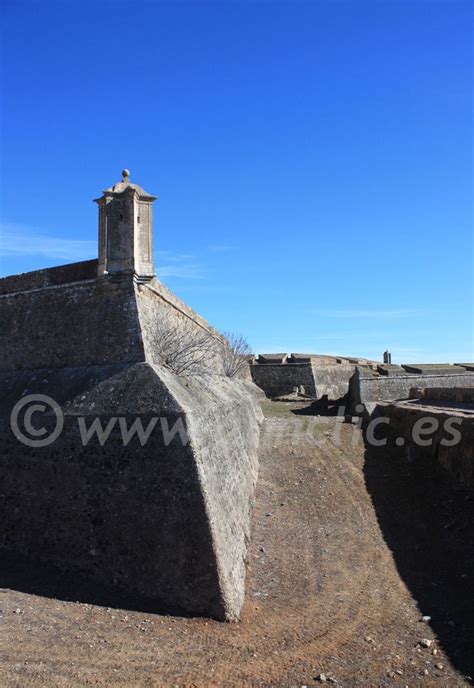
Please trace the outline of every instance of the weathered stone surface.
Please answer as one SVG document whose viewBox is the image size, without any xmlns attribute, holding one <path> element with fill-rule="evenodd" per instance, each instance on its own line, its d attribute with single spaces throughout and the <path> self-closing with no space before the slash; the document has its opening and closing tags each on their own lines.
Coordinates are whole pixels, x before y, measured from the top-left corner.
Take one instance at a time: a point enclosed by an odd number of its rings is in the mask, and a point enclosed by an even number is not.
<svg viewBox="0 0 474 688">
<path fill-rule="evenodd" d="M 452 387 L 441 388 L 416 388 L 410 390 L 410 399 L 421 399 L 433 401 L 439 401 L 460 404 L 465 404 L 474 405 L 474 387 Z"/>
<path fill-rule="evenodd" d="M 98 263 L 97 259 L 56 267 L 0 278 L 0 294 L 9 294 L 21 291 L 28 291 L 34 289 L 87 280 L 95 280 L 97 276 Z"/>
<path fill-rule="evenodd" d="M 295 387 L 303 386 L 307 395 L 316 399 L 316 391 L 314 378 L 311 364 L 298 363 L 288 364 L 279 364 L 265 363 L 251 366 L 251 371 L 253 382 L 264 391 L 267 397 L 274 398 L 283 396 L 292 393 Z"/>
<path fill-rule="evenodd" d="M 350 391 L 351 405 L 361 404 L 367 406 L 376 402 L 403 399 L 407 399 L 410 395 L 411 388 L 462 387 L 474 387 L 474 373 L 454 368 L 453 374 L 433 373 L 423 375 L 407 374 L 397 376 L 386 376 L 378 375 L 371 371 L 358 367 L 350 383 Z"/>
<path fill-rule="evenodd" d="M 53 562 L 69 571 L 76 572 L 156 600 L 167 610 L 209 615 L 221 619 L 238 619 L 243 598 L 250 515 L 258 469 L 257 450 L 261 414 L 253 384 L 213 375 L 203 379 L 180 378 L 159 364 L 151 334 L 153 318 L 166 311 L 219 339 L 211 327 L 156 280 L 140 286 L 131 274 L 117 280 L 101 278 L 33 288 L 0 295 L 0 316 L 3 322 L 0 373 L 3 400 L 0 421 L 2 448 L 0 475 L 0 542 L 4 547 Z M 64 412 L 64 431 L 50 447 L 32 448 L 19 443 L 10 430 L 10 412 L 23 395 L 45 393 L 60 404 Z M 169 429 L 181 418 L 190 440 L 184 446 L 177 437 L 166 447 L 159 423 L 144 447 L 136 436 L 125 446 L 117 425 L 102 448 L 95 437 L 83 447 L 77 423 L 80 416 L 88 428 L 96 416 L 105 428 L 110 419 L 123 416 L 128 428 L 138 416 L 146 429 L 151 418 L 165 418 Z M 24 283 L 40 284 L 45 276 L 23 276 Z M 54 425 L 54 417 L 38 420 L 46 428 Z M 64 274 L 66 279 L 74 270 L 71 266 Z"/>
<path fill-rule="evenodd" d="M 456 366 L 448 364 L 403 364 L 402 367 L 407 373 L 414 374 L 434 374 L 438 375 L 447 374 L 455 374 L 458 372 Z"/>
<path fill-rule="evenodd" d="M 250 366 L 253 382 L 262 389 L 269 398 L 280 398 L 292 393 L 295 387 L 304 387 L 306 394 L 315 400 L 326 396 L 329 401 L 345 399 L 349 391 L 349 382 L 355 371 L 355 366 L 348 363 L 347 359 L 338 359 L 334 357 L 305 354 L 292 354 L 288 361 L 286 355 L 280 354 L 275 354 L 273 360 L 270 354 L 265 354 L 262 362 L 260 355 L 256 364 Z"/>
<path fill-rule="evenodd" d="M 122 181 L 105 190 L 102 197 L 96 200 L 99 206 L 99 246 L 98 275 L 129 273 L 136 276 L 139 281 L 147 281 L 155 275 L 153 255 L 153 203 L 157 198 L 149 194 L 140 186 L 131 182 L 128 169 L 122 171 Z"/>
<path fill-rule="evenodd" d="M 261 364 L 284 364 L 287 362 L 288 354 L 286 353 L 277 353 L 273 354 L 259 354 L 257 363 Z"/>
<path fill-rule="evenodd" d="M 441 408 L 427 400 L 411 400 L 394 402 L 381 402 L 375 405 L 373 417 L 382 416 L 388 420 L 384 427 L 390 442 L 395 445 L 403 439 L 400 451 L 404 452 L 411 461 L 421 457 L 427 457 L 441 465 L 456 481 L 464 486 L 474 486 L 474 406 L 470 410 L 456 408 L 448 403 Z M 428 445 L 424 446 L 415 441 L 414 427 L 417 422 L 426 422 L 428 418 L 438 423 L 437 429 L 428 435 L 423 435 L 423 441 L 429 441 Z M 453 427 L 459 434 L 458 441 L 454 443 Z"/>
<path fill-rule="evenodd" d="M 144 350 L 139 324 L 134 282 L 131 276 L 118 283 L 108 280 L 94 279 L 3 295 L 0 303 L 2 326 L 0 333 L 0 369 L 26 369 L 89 365 L 119 362 L 136 362 L 144 360 Z"/>
<path fill-rule="evenodd" d="M 164 609 L 210 615 L 220 619 L 238 619 L 244 594 L 245 562 L 252 499 L 257 476 L 258 415 L 257 402 L 246 384 L 218 377 L 206 381 L 182 380 L 165 369 L 145 363 L 128 365 L 41 370 L 38 374 L 5 372 L 0 377 L 5 394 L 2 417 L 2 468 L 0 482 L 1 545 L 54 563 L 67 570 L 84 574 L 158 601 Z M 35 448 L 20 446 L 9 430 L 8 414 L 22 387 L 26 393 L 45 393 L 60 401 L 65 417 L 63 434 L 51 447 Z M 97 416 L 104 427 L 111 418 L 124 417 L 129 427 L 138 416 L 146 429 L 152 418 L 165 418 L 169 429 L 180 418 L 190 438 L 185 446 L 177 435 L 167 447 L 159 423 L 144 447 L 136 436 L 125 447 L 117 428 L 102 448 L 95 437 L 84 447 L 79 436 L 77 417 L 84 418 L 88 427 Z"/>
<path fill-rule="evenodd" d="M 389 364 L 382 365 L 377 365 L 377 372 L 382 375 L 391 377 L 396 376 L 404 375 L 406 371 L 401 366 Z"/>
<path fill-rule="evenodd" d="M 291 364 L 294 363 L 310 363 L 312 358 L 310 354 L 292 353 L 288 358 L 287 362 Z"/>
<path fill-rule="evenodd" d="M 313 359 L 312 366 L 313 375 L 315 380 L 316 398 L 318 399 L 327 396 L 328 401 L 334 401 L 343 400 L 348 396 L 350 381 L 355 371 L 355 366 L 347 364 L 339 364 L 331 365 L 318 363 L 317 359 Z"/>
<path fill-rule="evenodd" d="M 206 332 L 218 345 L 222 340 L 222 335 L 208 324 L 206 320 L 194 311 L 169 290 L 159 279 L 155 278 L 150 281 L 137 287 L 139 296 L 138 304 L 139 308 L 138 313 L 147 355 L 152 359 L 155 359 L 154 340 L 154 324 L 161 309 L 165 309 L 166 313 L 170 314 L 176 323 L 187 321 L 196 328 L 196 332 Z M 218 374 L 222 373 L 217 360 L 214 366 L 214 371 Z"/>
</svg>

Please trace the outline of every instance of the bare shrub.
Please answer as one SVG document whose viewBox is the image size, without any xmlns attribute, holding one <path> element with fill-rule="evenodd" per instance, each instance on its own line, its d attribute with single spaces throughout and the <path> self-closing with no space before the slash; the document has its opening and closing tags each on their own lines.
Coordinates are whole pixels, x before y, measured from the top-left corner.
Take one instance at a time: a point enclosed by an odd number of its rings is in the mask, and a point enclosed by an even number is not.
<svg viewBox="0 0 474 688">
<path fill-rule="evenodd" d="M 252 353 L 251 349 L 245 337 L 239 334 L 226 332 L 228 333 L 223 333 L 223 340 L 221 350 L 222 363 L 224 374 L 230 378 L 237 377 L 240 373 L 248 364 L 248 360 Z"/>
<path fill-rule="evenodd" d="M 163 364 L 168 367 L 176 374 L 182 376 L 195 376 L 208 375 L 212 373 L 216 347 L 216 341 L 207 331 L 186 318 L 175 316 L 162 311 L 158 315 L 153 328 L 152 336 L 154 352 Z"/>
</svg>

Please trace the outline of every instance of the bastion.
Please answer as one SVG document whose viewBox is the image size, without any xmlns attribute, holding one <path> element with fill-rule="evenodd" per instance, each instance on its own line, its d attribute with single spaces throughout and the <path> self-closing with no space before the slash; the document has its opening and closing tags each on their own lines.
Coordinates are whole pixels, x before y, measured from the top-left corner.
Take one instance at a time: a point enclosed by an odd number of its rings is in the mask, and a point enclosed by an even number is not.
<svg viewBox="0 0 474 688">
<path fill-rule="evenodd" d="M 167 612 L 210 616 L 220 620 L 238 620 L 243 600 L 250 519 L 258 470 L 257 454 L 261 414 L 253 382 L 226 377 L 218 364 L 222 337 L 208 323 L 167 289 L 155 276 L 153 253 L 153 197 L 132 181 L 125 170 L 122 181 L 105 191 L 99 200 L 99 259 L 0 279 L 0 376 L 1 386 L 0 547 L 55 565 L 73 576 L 86 577 L 156 602 Z M 204 375 L 178 374 L 163 361 L 158 323 L 172 323 L 178 339 L 184 329 L 212 341 L 212 373 Z M 97 424 L 112 428 L 105 441 L 93 432 L 89 438 L 83 432 Z M 125 432 L 137 423 L 150 432 L 148 436 Z"/>
<path fill-rule="evenodd" d="M 301 353 L 265 353 L 251 359 L 249 363 L 250 374 L 252 379 L 269 399 L 290 399 L 294 401 L 305 398 L 309 398 L 315 401 L 346 407 L 349 413 L 369 417 L 378 402 L 407 399 L 413 387 L 434 388 L 474 387 L 474 365 L 468 363 L 446 364 L 408 364 L 396 365 L 389 363 L 382 364 L 374 360 L 349 357 Z"/>
<path fill-rule="evenodd" d="M 256 360 L 251 361 L 250 368 L 252 379 L 264 392 L 268 398 L 276 398 L 291 394 L 296 388 L 303 389 L 305 394 L 315 400 L 324 398 L 328 401 L 336 401 L 345 402 L 349 393 L 350 381 L 355 372 L 356 360 L 342 357 L 308 354 L 292 353 L 291 355 L 285 354 L 260 354 Z M 364 363 L 371 363 L 364 359 Z"/>
</svg>

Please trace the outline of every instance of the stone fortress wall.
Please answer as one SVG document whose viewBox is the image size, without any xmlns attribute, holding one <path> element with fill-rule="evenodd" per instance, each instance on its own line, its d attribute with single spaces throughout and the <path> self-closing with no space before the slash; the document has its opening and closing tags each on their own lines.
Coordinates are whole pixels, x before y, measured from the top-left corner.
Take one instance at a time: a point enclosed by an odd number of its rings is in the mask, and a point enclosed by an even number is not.
<svg viewBox="0 0 474 688">
<path fill-rule="evenodd" d="M 2 304 L 3 327 L 0 332 L 0 364 L 3 369 L 12 368 L 52 367 L 70 365 L 144 360 L 143 338 L 139 334 L 139 326 L 147 324 L 149 332 L 155 317 L 157 304 L 178 323 L 182 320 L 207 333 L 219 343 L 223 337 L 197 313 L 183 302 L 156 278 L 142 285 L 131 279 L 110 280 L 97 277 L 97 259 L 64 266 L 56 267 L 0 279 L 0 296 L 4 297 Z M 140 293 L 140 313 L 132 297 L 135 292 Z M 22 347 L 11 335 L 15 332 L 23 335 Z M 217 375 L 221 372 L 216 366 Z"/>
<path fill-rule="evenodd" d="M 118 282 L 90 277 L 92 265 L 88 262 L 68 266 L 67 270 L 46 270 L 0 280 L 1 308 L 3 326 L 0 333 L 1 369 L 18 369 L 53 368 L 69 366 L 82 366 L 120 362 L 124 363 L 144 360 L 143 340 L 140 334 L 134 282 L 130 279 Z M 23 289 L 27 284 L 31 284 L 31 288 Z"/>
<path fill-rule="evenodd" d="M 123 180 L 106 191 L 99 200 L 99 259 L 0 279 L 0 444 L 0 547 L 55 564 L 63 570 L 123 589 L 161 605 L 163 610 L 213 616 L 218 619 L 238 619 L 244 596 L 246 558 L 251 513 L 258 470 L 257 452 L 262 415 L 258 402 L 259 387 L 270 398 L 296 393 L 310 399 L 366 405 L 408 396 L 412 387 L 474 386 L 473 364 L 441 367 L 386 366 L 364 359 L 304 354 L 264 354 L 249 362 L 252 381 L 229 379 L 222 374 L 217 354 L 211 353 L 213 372 L 205 378 L 178 375 L 164 365 L 156 342 L 155 323 L 160 317 L 172 319 L 178 332 L 190 326 L 197 335 L 205 331 L 218 347 L 222 336 L 154 276 L 152 245 L 152 197 L 131 181 L 125 170 Z M 43 446 L 21 442 L 11 428 L 12 409 L 28 395 L 46 395 L 59 404 L 64 421 L 63 431 L 54 442 Z M 179 420 L 186 435 L 166 439 L 163 433 L 153 432 L 144 444 L 136 434 L 126 442 L 116 426 L 104 445 L 96 437 L 85 444 L 80 434 L 80 418 L 88 428 L 97 419 L 103 428 L 119 417 L 129 428 L 138 419 L 145 429 L 151 421 L 165 419 L 168 430 Z M 40 417 L 33 415 L 36 430 L 52 431 L 57 421 L 52 409 Z"/>
<path fill-rule="evenodd" d="M 375 402 L 409 398 L 411 388 L 457 387 L 474 386 L 474 365 L 467 363 L 461 364 L 387 365 L 366 359 L 308 354 L 278 354 L 262 354 L 252 360 L 250 366 L 252 379 L 265 393 L 268 398 L 283 397 L 303 388 L 306 395 L 316 400 L 338 401 L 345 404 L 354 411 L 357 405 L 363 405 L 369 413 Z"/>
<path fill-rule="evenodd" d="M 300 363 L 288 364 L 269 362 L 264 365 L 256 364 L 251 364 L 251 373 L 252 379 L 257 386 L 262 389 L 267 397 L 272 398 L 284 396 L 293 392 L 297 388 L 304 387 L 304 393 L 312 397 L 316 398 L 316 388 L 312 369 L 310 363 Z"/>
<path fill-rule="evenodd" d="M 432 365 L 428 364 L 422 365 L 406 364 L 401 366 L 378 366 L 375 370 L 367 367 L 358 367 L 350 385 L 350 397 L 352 405 L 362 404 L 369 414 L 373 409 L 375 404 L 380 401 L 388 401 L 409 398 L 411 389 L 420 387 L 428 389 L 433 388 L 474 387 L 474 370 L 469 369 L 469 365 L 456 364 Z"/>
<path fill-rule="evenodd" d="M 302 354 L 294 353 L 290 355 L 286 354 L 262 354 L 251 361 L 250 367 L 252 379 L 265 393 L 267 397 L 272 398 L 285 396 L 294 392 L 296 388 L 303 388 L 306 395 L 316 400 L 325 398 L 329 401 L 338 401 L 346 398 L 349 392 L 349 384 L 358 363 L 370 363 L 365 359 L 359 359 L 311 354 Z"/>
<path fill-rule="evenodd" d="M 238 619 L 243 600 L 250 517 L 258 470 L 257 450 L 262 416 L 254 384 L 215 373 L 204 378 L 179 376 L 161 364 L 153 331 L 154 318 L 173 318 L 179 333 L 180 323 L 208 333 L 219 344 L 221 335 L 149 273 L 150 221 L 142 227 L 133 212 L 138 198 L 153 199 L 125 175 L 122 182 L 105 191 L 101 208 L 101 259 L 0 279 L 1 356 L 0 365 L 1 402 L 0 407 L 0 547 L 52 563 L 66 571 L 126 590 L 161 606 L 164 610 L 212 616 L 218 619 Z M 55 442 L 45 447 L 25 445 L 16 438 L 10 425 L 12 408 L 30 393 L 48 395 L 61 406 L 65 428 Z M 103 427 L 119 416 L 130 427 L 137 417 L 145 429 L 152 420 L 164 419 L 169 430 L 179 420 L 186 435 L 169 440 L 160 431 L 152 433 L 144 445 L 136 434 L 127 444 L 116 428 L 103 446 L 95 437 L 85 445 L 80 435 L 78 418 L 88 427 L 98 418 Z M 48 432 L 55 427 L 56 418 L 51 411 L 33 419 Z M 126 262 L 123 258 L 123 245 L 131 247 Z M 145 249 L 147 261 L 132 251 Z M 139 242 L 129 239 L 138 232 Z M 109 203 L 114 212 L 107 216 Z"/>
<path fill-rule="evenodd" d="M 457 483 L 466 487 L 474 487 L 474 387 L 450 387 L 446 384 L 440 387 L 413 388 L 410 392 L 409 398 L 403 400 L 378 402 L 373 406 L 372 418 L 383 417 L 389 421 L 383 425 L 389 446 L 395 447 L 411 461 L 422 458 L 441 465 Z M 427 419 L 435 426 L 429 436 L 430 441 L 423 444 L 413 441 L 413 432 L 416 422 L 426 426 Z"/>
</svg>

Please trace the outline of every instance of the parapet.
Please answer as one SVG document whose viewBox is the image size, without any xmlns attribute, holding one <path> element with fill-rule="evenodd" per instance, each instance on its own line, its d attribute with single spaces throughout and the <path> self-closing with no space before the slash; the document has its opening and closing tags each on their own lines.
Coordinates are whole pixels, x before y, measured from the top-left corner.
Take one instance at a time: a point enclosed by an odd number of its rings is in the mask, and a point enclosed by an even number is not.
<svg viewBox="0 0 474 688">
<path fill-rule="evenodd" d="M 446 363 L 439 363 L 434 364 L 402 364 L 402 367 L 407 373 L 421 375 L 450 375 L 459 373 L 459 369 L 454 365 Z"/>
<path fill-rule="evenodd" d="M 419 399 L 440 402 L 444 402 L 458 404 L 470 405 L 473 409 L 474 413 L 474 387 L 449 387 L 445 388 L 439 387 L 433 388 L 411 388 L 409 398 L 412 399 Z"/>
<path fill-rule="evenodd" d="M 377 372 L 385 376 L 390 377 L 403 375 L 407 374 L 404 368 L 398 365 L 390 364 L 386 364 L 382 365 L 377 365 Z"/>
<path fill-rule="evenodd" d="M 288 353 L 277 353 L 275 354 L 260 354 L 257 360 L 257 364 L 286 364 L 288 357 Z"/>
<path fill-rule="evenodd" d="M 29 291 L 71 283 L 80 282 L 95 279 L 97 275 L 98 261 L 95 259 L 86 261 L 34 271 L 6 277 L 0 279 L 0 295 L 12 294 L 23 291 Z"/>
</svg>

